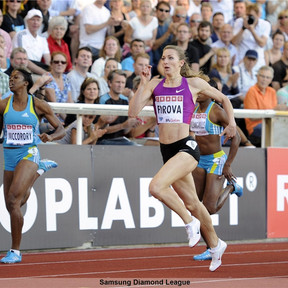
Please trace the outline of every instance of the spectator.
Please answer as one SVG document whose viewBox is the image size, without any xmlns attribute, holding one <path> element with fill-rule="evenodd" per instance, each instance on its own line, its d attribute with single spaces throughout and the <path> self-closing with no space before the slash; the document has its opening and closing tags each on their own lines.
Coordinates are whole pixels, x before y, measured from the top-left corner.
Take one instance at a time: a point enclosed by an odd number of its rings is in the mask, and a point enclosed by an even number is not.
<svg viewBox="0 0 288 288">
<path fill-rule="evenodd" d="M 224 24 L 221 28 L 219 34 L 220 38 L 215 42 L 211 44 L 211 47 L 214 48 L 221 48 L 225 47 L 229 50 L 231 57 L 231 61 L 232 65 L 238 65 L 239 61 L 237 53 L 237 49 L 231 42 L 233 35 L 233 30 L 232 26 L 228 24 Z"/>
<path fill-rule="evenodd" d="M 95 145 L 97 142 L 98 138 L 102 137 L 106 132 L 106 130 L 104 129 L 98 129 L 97 125 L 93 123 L 96 117 L 96 115 L 82 115 L 82 145 Z M 78 128 L 77 120 L 76 120 L 70 124 L 65 130 L 66 132 L 65 136 L 61 139 L 56 141 L 56 143 L 61 144 L 77 144 L 77 126 Z"/>
<path fill-rule="evenodd" d="M 80 93 L 76 103 L 94 104 L 98 104 L 99 102 L 100 91 L 98 82 L 95 78 L 91 78 L 87 77 L 83 82 L 80 88 Z M 76 114 L 67 114 L 64 123 L 65 128 L 77 119 Z M 96 123 L 99 117 L 94 118 L 94 123 Z"/>
<path fill-rule="evenodd" d="M 203 2 L 201 5 L 201 11 L 202 21 L 206 21 L 211 22 L 212 20 L 213 12 L 213 8 L 210 2 Z"/>
<path fill-rule="evenodd" d="M 288 19 L 288 9 L 286 9 L 284 10 L 280 12 L 279 11 L 278 17 L 278 21 L 277 30 L 280 30 L 283 34 L 284 30 L 284 24 L 286 19 Z"/>
<path fill-rule="evenodd" d="M 130 89 L 133 89 L 133 80 L 136 76 L 140 76 L 143 71 L 144 71 L 146 67 L 148 67 L 150 62 L 150 58 L 148 54 L 146 53 L 141 53 L 137 55 L 136 54 L 134 65 L 133 63 L 134 68 L 134 72 L 126 79 L 126 87 Z"/>
<path fill-rule="evenodd" d="M 121 59 L 121 49 L 120 44 L 117 38 L 113 36 L 107 36 L 105 39 L 103 46 L 100 51 L 99 53 L 99 57 L 93 64 L 91 68 L 91 73 L 98 77 L 98 78 L 103 76 L 104 74 L 104 69 L 105 63 L 108 58 L 113 58 L 117 59 L 118 63 L 118 69 L 121 69 L 122 67 L 120 63 Z"/>
<path fill-rule="evenodd" d="M 240 18 L 235 21 L 232 43 L 238 48 L 239 62 L 243 59 L 245 54 L 248 49 L 256 50 L 258 54 L 257 69 L 262 66 L 265 65 L 264 50 L 271 31 L 271 27 L 270 23 L 265 20 L 260 19 L 260 10 L 258 4 L 249 4 L 246 9 L 246 18 Z"/>
<path fill-rule="evenodd" d="M 269 86 L 273 78 L 273 68 L 269 66 L 263 66 L 258 70 L 257 77 L 257 83 L 249 89 L 244 100 L 244 109 L 273 109 L 277 110 L 286 109 L 285 105 L 277 104 L 277 98 L 275 89 Z M 251 143 L 257 147 L 261 146 L 262 119 L 246 118 L 245 120 L 247 129 Z"/>
<path fill-rule="evenodd" d="M 273 45 L 271 49 L 267 50 L 264 51 L 265 63 L 266 65 L 271 66 L 275 63 L 280 60 L 282 56 L 282 52 L 285 40 L 285 38 L 282 32 L 280 31 L 276 31 L 273 35 L 272 37 Z"/>
<path fill-rule="evenodd" d="M 85 79 L 86 77 L 90 77 L 95 78 L 95 77 L 92 73 L 88 72 L 89 69 L 92 64 L 92 53 L 90 48 L 88 47 L 83 47 L 78 49 L 76 56 L 75 62 L 75 66 L 67 75 L 69 79 L 71 84 L 71 88 L 72 98 L 74 102 L 77 102 L 77 99 L 80 93 L 80 89 L 81 85 Z"/>
<path fill-rule="evenodd" d="M 186 21 L 187 23 L 190 16 L 191 16 L 193 12 L 190 6 L 190 2 L 191 4 L 190 0 L 177 0 L 177 6 L 183 7 L 185 9 L 186 13 L 185 23 Z"/>
<path fill-rule="evenodd" d="M 228 24 L 230 24 L 233 28 L 235 22 L 238 18 L 242 18 L 246 16 L 246 1 L 242 0 L 237 0 L 235 1 L 234 2 L 234 14 L 233 18 L 229 21 L 228 20 Z"/>
<path fill-rule="evenodd" d="M 93 3 L 88 5 L 83 9 L 81 13 L 80 28 L 80 48 L 85 46 L 90 48 L 92 52 L 93 56 L 95 60 L 99 57 L 99 53 L 104 43 L 108 27 L 113 26 L 119 25 L 119 21 L 110 15 L 110 11 L 104 6 L 105 1 L 101 0 L 97 0 Z"/>
<path fill-rule="evenodd" d="M 239 93 L 242 94 L 238 97 L 241 101 L 241 106 L 242 104 L 247 92 L 250 88 L 251 87 L 256 84 L 257 80 L 257 72 L 255 68 L 258 59 L 258 55 L 257 51 L 253 50 L 247 50 L 247 51 L 243 60 L 239 65 L 235 66 L 233 66 L 234 71 L 239 73 L 238 83 Z"/>
<path fill-rule="evenodd" d="M 211 36 L 212 42 L 216 42 L 219 38 L 220 40 L 220 33 L 221 27 L 225 24 L 224 20 L 224 16 L 222 12 L 217 12 L 213 15 L 212 20 L 212 22 L 213 32 Z"/>
<path fill-rule="evenodd" d="M 49 21 L 51 16 L 50 15 L 49 9 L 51 5 L 51 0 L 36 0 L 35 10 L 36 9 L 37 9 L 41 11 L 43 20 L 42 23 L 41 29 L 38 30 L 38 34 L 46 38 L 48 37 L 48 29 Z"/>
<path fill-rule="evenodd" d="M 190 17 L 189 19 L 189 23 L 191 30 L 191 38 L 192 40 L 197 39 L 198 35 L 198 29 L 199 25 L 202 20 L 201 14 L 197 13 L 193 13 Z"/>
<path fill-rule="evenodd" d="M 189 17 L 187 15 L 187 11 L 184 6 L 176 6 L 174 10 L 174 12 L 172 18 L 173 23 L 175 23 L 172 28 L 174 28 L 174 35 L 176 32 L 177 24 L 188 22 Z"/>
<path fill-rule="evenodd" d="M 142 1 L 138 0 L 131 0 L 131 10 L 128 14 L 131 20 L 133 17 L 140 16 L 141 13 L 140 8 L 140 2 Z"/>
<path fill-rule="evenodd" d="M 110 0 L 109 5 L 110 3 L 111 12 L 111 16 L 118 20 L 120 22 L 119 24 L 115 26 L 111 26 L 109 30 L 109 35 L 112 35 L 118 39 L 121 48 L 124 44 L 124 38 L 125 30 L 127 26 L 130 19 L 129 15 L 127 13 L 123 13 L 123 0 Z"/>
<path fill-rule="evenodd" d="M 202 21 L 199 25 L 198 30 L 198 38 L 192 41 L 192 45 L 196 48 L 198 52 L 200 69 L 204 74 L 208 74 L 211 68 L 211 59 L 214 54 L 216 49 L 214 47 L 212 50 L 210 46 L 206 44 L 206 41 L 210 38 L 212 29 L 212 26 L 210 22 L 206 21 Z"/>
<path fill-rule="evenodd" d="M 276 91 L 285 86 L 288 84 L 288 42 L 285 42 L 283 52 L 283 54 L 280 60 L 276 62 L 272 65 L 274 72 L 274 77 L 272 82 L 272 86 Z"/>
<path fill-rule="evenodd" d="M 47 71 L 50 63 L 50 53 L 48 45 L 46 38 L 38 35 L 37 33 L 41 26 L 42 22 L 42 15 L 41 11 L 36 9 L 32 9 L 26 14 L 25 20 L 27 25 L 26 29 L 16 33 L 13 39 L 13 48 L 19 47 L 23 47 L 27 52 L 28 58 L 37 66 L 37 70 L 33 71 L 34 67 L 27 66 L 33 72 L 37 74 L 41 74 L 46 73 L 45 68 Z M 43 57 L 45 63 L 41 62 Z"/>
<path fill-rule="evenodd" d="M 124 136 L 128 136 L 130 131 L 136 126 L 140 124 L 136 118 L 129 118 L 126 116 L 119 116 L 114 118 L 112 122 L 105 128 L 108 131 L 98 140 L 97 145 L 137 145 Z M 126 75 L 124 71 L 120 70 L 114 70 L 109 73 L 108 78 L 108 83 L 110 88 L 110 92 L 100 97 L 100 104 L 124 105 L 128 105 L 129 101 L 126 96 L 122 95 L 122 91 L 124 90 L 126 81 Z"/>
<path fill-rule="evenodd" d="M 45 94 L 47 102 L 69 103 L 73 103 L 71 92 L 71 87 L 69 79 L 66 74 L 64 74 L 67 64 L 67 55 L 62 52 L 53 52 L 51 56 L 51 71 L 50 73 L 52 77 L 52 81 L 45 86 Z M 66 117 L 64 113 L 58 115 L 58 117 L 63 124 Z"/>
<path fill-rule="evenodd" d="M 222 84 L 222 90 L 221 92 L 225 95 L 237 95 L 239 92 L 238 84 L 237 81 L 239 77 L 239 73 L 235 72 L 232 68 L 231 63 L 231 59 L 229 50 L 225 47 L 221 48 L 219 48 L 216 53 L 216 63 L 213 65 L 208 77 L 212 78 L 217 77 L 215 78 L 221 79 L 220 80 Z M 233 103 L 232 98 L 231 102 L 234 108 L 241 108 L 239 107 L 234 107 Z"/>
<path fill-rule="evenodd" d="M 129 24 L 125 32 L 125 36 L 124 38 L 126 43 L 130 44 L 133 39 L 139 38 L 143 40 L 145 44 L 145 50 L 150 56 L 151 65 L 153 62 L 152 48 L 156 39 L 157 32 L 158 22 L 156 17 L 151 15 L 152 11 L 151 0 L 141 0 L 140 8 L 141 12 L 141 16 L 133 17 L 129 22 Z"/>
<path fill-rule="evenodd" d="M 24 19 L 22 17 L 19 13 L 20 11 L 21 2 L 17 0 L 13 0 L 9 1 L 6 1 L 6 10 L 4 14 L 3 21 L 1 28 L 6 31 L 10 35 L 11 39 L 13 39 L 16 33 L 25 29 Z"/>
<path fill-rule="evenodd" d="M 12 43 L 10 35 L 4 30 L 1 27 L 0 30 L 0 35 L 4 38 L 5 44 L 5 54 L 7 58 L 11 58 L 10 57 L 12 50 Z M 3 15 L 1 9 L 0 12 L 0 28 L 3 22 Z"/>
<path fill-rule="evenodd" d="M 49 36 L 47 40 L 50 53 L 52 54 L 54 52 L 58 51 L 62 52 L 66 55 L 67 59 L 67 66 L 65 72 L 69 72 L 72 68 L 72 64 L 71 59 L 69 48 L 67 44 L 64 40 L 63 38 L 67 30 L 68 26 L 68 24 L 66 20 L 63 16 L 55 16 L 50 20 L 49 25 Z"/>
<path fill-rule="evenodd" d="M 158 25 L 157 30 L 156 39 L 153 46 L 153 74 L 156 74 L 155 70 L 162 55 L 163 48 L 169 43 L 172 41 L 173 33 L 175 29 L 171 27 L 175 24 L 169 20 L 171 20 L 170 13 L 170 4 L 164 1 L 159 1 L 156 7 L 156 16 L 158 20 Z"/>
<path fill-rule="evenodd" d="M 130 76 L 134 71 L 133 63 L 134 63 L 136 55 L 140 53 L 145 53 L 145 44 L 143 40 L 137 38 L 133 40 L 132 41 L 130 45 L 131 52 L 131 56 L 127 57 L 121 62 L 122 70 L 124 70 L 127 76 Z"/>
<path fill-rule="evenodd" d="M 224 17 L 224 23 L 228 23 L 233 17 L 233 13 L 234 1 L 232 0 L 218 0 L 216 1 L 210 1 L 211 5 L 212 5 L 214 14 L 218 12 L 219 12 L 223 13 Z"/>
<path fill-rule="evenodd" d="M 191 69 L 198 72 L 199 70 L 199 59 L 198 52 L 197 48 L 194 47 L 190 41 L 191 31 L 188 24 L 186 23 L 180 23 L 177 28 L 176 36 L 177 42 L 171 44 L 182 48 L 184 51 Z"/>
<path fill-rule="evenodd" d="M 105 63 L 104 70 L 104 75 L 101 77 L 96 79 L 99 85 L 99 95 L 101 96 L 109 92 L 108 79 L 108 75 L 112 70 L 116 70 L 119 62 L 116 59 L 112 58 L 108 58 Z"/>
<path fill-rule="evenodd" d="M 288 8 L 288 1 L 286 0 L 268 0 L 267 3 L 266 7 L 267 9 L 267 15 L 266 20 L 270 22 L 272 26 L 272 31 L 274 34 L 278 28 L 278 17 L 279 13 L 280 13 Z"/>
</svg>

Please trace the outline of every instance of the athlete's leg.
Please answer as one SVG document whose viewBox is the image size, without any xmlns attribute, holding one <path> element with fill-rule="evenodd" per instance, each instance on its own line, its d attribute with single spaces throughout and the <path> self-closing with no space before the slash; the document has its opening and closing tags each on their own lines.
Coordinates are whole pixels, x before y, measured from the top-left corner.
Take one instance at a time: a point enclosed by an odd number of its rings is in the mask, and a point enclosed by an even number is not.
<svg viewBox="0 0 288 288">
<path fill-rule="evenodd" d="M 192 172 L 192 176 L 193 176 L 196 188 L 196 190 L 199 200 L 202 201 L 203 199 L 204 192 L 205 188 L 206 178 L 206 173 L 205 169 L 201 168 L 197 166 L 195 170 Z"/>
</svg>

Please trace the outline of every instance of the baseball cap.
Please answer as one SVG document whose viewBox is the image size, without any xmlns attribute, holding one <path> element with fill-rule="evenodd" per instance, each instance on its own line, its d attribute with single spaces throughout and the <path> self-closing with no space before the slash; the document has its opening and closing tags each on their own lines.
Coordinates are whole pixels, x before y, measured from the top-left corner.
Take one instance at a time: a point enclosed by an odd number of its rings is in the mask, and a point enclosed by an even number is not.
<svg viewBox="0 0 288 288">
<path fill-rule="evenodd" d="M 256 59 L 258 59 L 258 55 L 257 51 L 253 50 L 247 50 L 246 55 L 245 53 L 245 57 Z"/>
<path fill-rule="evenodd" d="M 35 16 L 37 16 L 41 18 L 43 18 L 42 15 L 41 11 L 37 9 L 33 9 L 29 10 L 25 18 L 25 20 L 28 20 Z"/>
</svg>

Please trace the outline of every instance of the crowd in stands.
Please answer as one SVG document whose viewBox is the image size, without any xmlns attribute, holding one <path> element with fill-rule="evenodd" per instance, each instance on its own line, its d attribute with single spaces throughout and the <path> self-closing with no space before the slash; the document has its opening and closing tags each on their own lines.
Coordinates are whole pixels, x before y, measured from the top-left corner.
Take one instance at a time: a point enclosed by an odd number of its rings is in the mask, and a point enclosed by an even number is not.
<svg viewBox="0 0 288 288">
<path fill-rule="evenodd" d="M 15 67 L 25 67 L 31 71 L 36 87 L 34 94 L 50 102 L 118 104 L 128 105 L 139 83 L 139 76 L 144 67 L 152 65 L 152 77 L 163 77 L 161 66 L 161 57 L 163 49 L 168 44 L 177 45 L 185 51 L 188 62 L 193 70 L 200 71 L 221 83 L 222 92 L 229 97 L 234 108 L 257 109 L 275 109 L 288 110 L 288 0 L 282 0 L 122 0 L 2 0 L 0 4 L 0 94 L 2 98 L 9 97 L 9 76 Z M 83 144 L 104 144 L 137 145 L 141 138 L 153 137 L 157 138 L 157 126 L 154 119 L 148 118 L 129 119 L 123 116 L 97 116 L 83 115 Z M 261 123 L 252 119 L 239 119 L 237 123 L 254 146 L 261 146 Z M 66 115 L 62 114 L 58 116 L 69 132 L 63 143 L 75 143 L 76 120 L 75 115 Z M 247 138 L 241 145 L 251 145 Z"/>
</svg>

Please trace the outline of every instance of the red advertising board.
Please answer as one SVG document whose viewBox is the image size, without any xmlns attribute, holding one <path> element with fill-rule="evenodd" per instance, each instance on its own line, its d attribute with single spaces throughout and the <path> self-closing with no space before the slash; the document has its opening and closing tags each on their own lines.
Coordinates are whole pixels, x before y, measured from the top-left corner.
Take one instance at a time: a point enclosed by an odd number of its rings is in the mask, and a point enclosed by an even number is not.
<svg viewBox="0 0 288 288">
<path fill-rule="evenodd" d="M 288 219 L 288 148 L 268 148 L 267 151 L 267 238 L 284 238 L 288 237 L 288 227 L 287 223 Z"/>
</svg>

